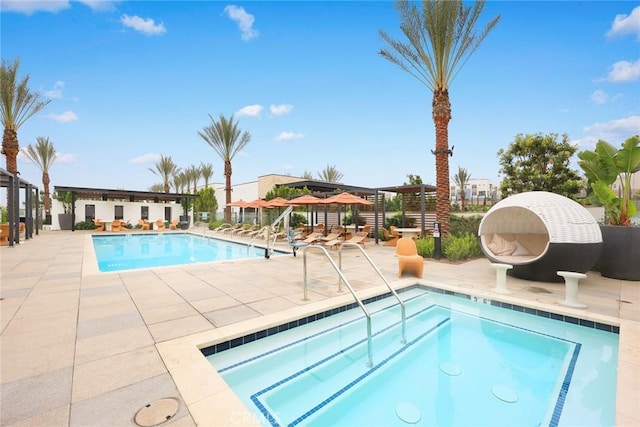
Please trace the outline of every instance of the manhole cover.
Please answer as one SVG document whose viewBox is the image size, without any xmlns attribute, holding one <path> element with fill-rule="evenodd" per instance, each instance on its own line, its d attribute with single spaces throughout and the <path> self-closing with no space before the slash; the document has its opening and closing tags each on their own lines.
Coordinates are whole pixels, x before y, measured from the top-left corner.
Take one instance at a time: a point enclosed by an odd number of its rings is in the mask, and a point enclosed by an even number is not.
<svg viewBox="0 0 640 427">
<path fill-rule="evenodd" d="M 144 427 L 150 427 L 159 425 L 173 418 L 178 411 L 180 405 L 178 400 L 174 398 L 164 398 L 152 402 L 146 405 L 137 412 L 134 418 L 134 422 L 139 426 Z"/>
</svg>

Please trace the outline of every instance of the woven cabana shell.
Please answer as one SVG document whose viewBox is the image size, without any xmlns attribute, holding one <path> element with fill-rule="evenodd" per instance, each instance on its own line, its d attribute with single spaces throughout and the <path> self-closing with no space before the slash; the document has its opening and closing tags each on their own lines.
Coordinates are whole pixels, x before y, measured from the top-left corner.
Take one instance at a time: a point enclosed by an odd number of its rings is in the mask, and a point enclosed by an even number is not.
<svg viewBox="0 0 640 427">
<path fill-rule="evenodd" d="M 548 234 L 550 243 L 598 243 L 603 241 L 599 225 L 595 219 L 583 206 L 568 198 L 554 193 L 539 191 L 516 194 L 500 201 L 487 212 L 480 223 L 479 232 L 480 236 L 497 233 L 532 234 Z"/>
</svg>

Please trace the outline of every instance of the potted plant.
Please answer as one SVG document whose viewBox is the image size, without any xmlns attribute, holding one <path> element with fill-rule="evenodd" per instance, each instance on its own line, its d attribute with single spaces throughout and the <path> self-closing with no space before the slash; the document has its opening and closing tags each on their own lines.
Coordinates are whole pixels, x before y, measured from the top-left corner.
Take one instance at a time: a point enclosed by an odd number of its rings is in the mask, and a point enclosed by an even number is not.
<svg viewBox="0 0 640 427">
<path fill-rule="evenodd" d="M 640 135 L 634 135 L 626 140 L 619 149 L 604 140 L 598 140 L 594 151 L 586 150 L 578 153 L 579 165 L 585 173 L 593 192 L 592 196 L 604 207 L 605 215 L 605 224 L 600 225 L 603 237 L 603 249 L 597 264 L 597 268 L 603 276 L 613 278 L 627 280 L 640 280 L 640 227 L 633 227 L 630 220 L 637 212 L 636 206 L 631 198 L 631 176 L 640 170 Z M 617 181 L 619 185 L 619 194 L 615 193 L 611 186 Z"/>
<path fill-rule="evenodd" d="M 64 192 L 60 193 L 58 191 L 55 195 L 56 200 L 57 200 L 63 204 L 64 212 L 63 214 L 58 214 L 59 224 L 61 230 L 71 230 L 72 228 L 73 222 L 71 210 L 72 206 L 72 197 L 71 192 Z"/>
</svg>

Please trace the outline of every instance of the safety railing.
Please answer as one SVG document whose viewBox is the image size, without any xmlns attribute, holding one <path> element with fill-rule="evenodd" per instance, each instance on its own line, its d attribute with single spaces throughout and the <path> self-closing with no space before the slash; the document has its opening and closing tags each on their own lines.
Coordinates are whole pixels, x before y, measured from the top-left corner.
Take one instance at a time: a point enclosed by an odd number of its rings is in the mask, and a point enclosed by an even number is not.
<svg viewBox="0 0 640 427">
<path fill-rule="evenodd" d="M 318 249 L 322 251 L 338 274 L 340 278 L 345 284 L 360 307 L 366 317 L 367 331 L 368 360 L 367 365 L 370 369 L 373 365 L 372 342 L 371 321 L 371 315 L 355 292 L 355 291 L 344 276 L 340 268 L 335 263 L 328 252 L 324 247 L 317 245 L 310 245 L 303 248 L 303 263 L 304 285 L 304 293 L 303 300 L 308 301 L 307 251 L 313 249 Z"/>
<path fill-rule="evenodd" d="M 359 249 L 364 257 L 373 268 L 399 303 L 401 308 L 402 344 L 406 344 L 406 313 L 405 304 L 394 289 L 391 286 L 384 276 L 363 248 L 358 243 L 343 242 L 340 246 L 338 253 L 338 267 L 341 272 L 342 270 L 342 249 L 346 246 L 355 247 Z M 339 292 L 342 290 L 342 277 L 339 278 L 338 288 Z"/>
</svg>

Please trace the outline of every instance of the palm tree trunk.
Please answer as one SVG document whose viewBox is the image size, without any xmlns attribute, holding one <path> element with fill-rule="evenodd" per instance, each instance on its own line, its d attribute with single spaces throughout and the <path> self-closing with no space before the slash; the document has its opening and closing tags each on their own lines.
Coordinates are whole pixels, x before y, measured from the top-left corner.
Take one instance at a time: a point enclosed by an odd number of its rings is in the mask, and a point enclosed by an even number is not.
<svg viewBox="0 0 640 427">
<path fill-rule="evenodd" d="M 19 150 L 19 145 L 16 131 L 10 128 L 5 128 L 3 133 L 2 148 L 2 152 L 5 156 L 6 162 L 6 170 L 14 176 L 14 179 L 17 179 L 17 157 Z M 7 200 L 7 208 L 9 216 L 9 223 L 12 224 L 16 215 L 15 211 L 18 207 L 14 205 L 16 201 L 12 189 L 8 187 L 6 196 Z"/>
<path fill-rule="evenodd" d="M 43 172 L 42 180 L 44 188 L 44 201 L 45 213 L 46 215 L 50 215 L 51 205 L 50 193 L 49 189 L 50 179 L 49 175 L 47 172 Z"/>
<path fill-rule="evenodd" d="M 450 226 L 450 198 L 449 175 L 449 164 L 448 162 L 451 152 L 448 147 L 448 124 L 451 118 L 451 106 L 447 89 L 435 89 L 432 105 L 436 140 L 435 148 L 436 172 L 436 217 L 441 226 L 441 232 L 443 237 L 449 234 Z"/>
<path fill-rule="evenodd" d="M 231 179 L 232 171 L 231 164 L 230 160 L 225 160 L 225 172 L 224 170 L 225 177 L 225 191 L 226 195 L 225 214 L 225 218 L 227 223 L 231 223 L 231 208 L 229 205 L 231 202 Z"/>
</svg>

